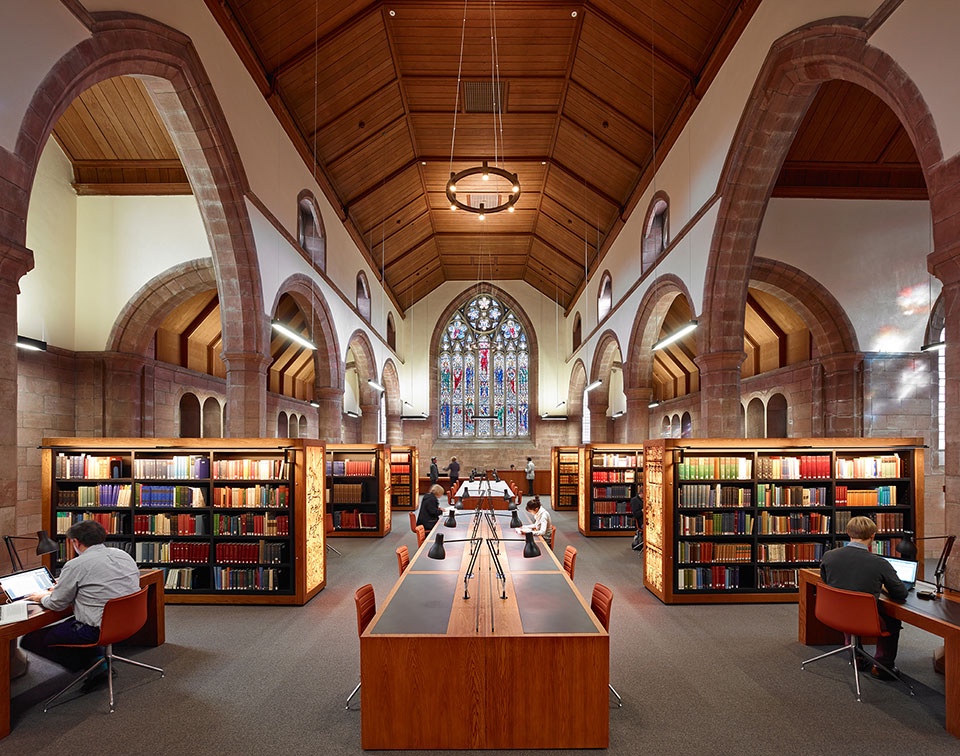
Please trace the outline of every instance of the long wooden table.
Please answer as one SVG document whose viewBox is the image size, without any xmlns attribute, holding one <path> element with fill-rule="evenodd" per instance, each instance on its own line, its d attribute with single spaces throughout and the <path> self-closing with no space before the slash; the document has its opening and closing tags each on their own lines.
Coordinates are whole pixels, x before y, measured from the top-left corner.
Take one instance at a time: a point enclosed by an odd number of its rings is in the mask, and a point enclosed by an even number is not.
<svg viewBox="0 0 960 756">
<path fill-rule="evenodd" d="M 361 737 L 363 749 L 478 749 L 607 748 L 609 740 L 609 637 L 546 544 L 540 540 L 541 557 L 524 560 L 522 542 L 499 542 L 507 599 L 501 598 L 503 587 L 495 576 L 487 544 L 482 542 L 473 578 L 467 581 L 470 599 L 464 599 L 464 579 L 470 555 L 467 543 L 447 543 L 445 561 L 427 558 L 437 533 L 443 532 L 446 542 L 469 535 L 472 518 L 460 517 L 456 529 L 436 526 L 361 637 Z M 569 703 L 561 716 L 542 716 L 558 696 Z M 519 538 L 507 529 L 504 537 Z M 485 525 L 479 535 L 490 536 Z"/>
<path fill-rule="evenodd" d="M 0 625 L 0 739 L 10 734 L 11 727 L 10 720 L 10 642 L 30 632 L 54 623 L 70 615 L 70 610 L 54 611 L 31 605 L 27 619 L 16 622 Z M 164 587 L 162 569 L 140 569 L 140 585 L 147 588 L 147 619 L 144 627 L 124 643 L 132 645 L 153 646 L 162 645 L 165 641 Z"/>
<path fill-rule="evenodd" d="M 960 738 L 960 598 L 955 594 L 946 594 L 938 600 L 924 600 L 917 598 L 915 592 L 910 592 L 904 603 L 899 603 L 882 596 L 880 602 L 880 612 L 939 636 L 944 640 L 946 730 Z M 823 584 L 819 571 L 812 569 L 801 569 L 799 575 L 798 641 L 807 645 L 843 644 L 843 635 L 820 622 L 815 615 L 815 598 L 817 586 Z"/>
</svg>

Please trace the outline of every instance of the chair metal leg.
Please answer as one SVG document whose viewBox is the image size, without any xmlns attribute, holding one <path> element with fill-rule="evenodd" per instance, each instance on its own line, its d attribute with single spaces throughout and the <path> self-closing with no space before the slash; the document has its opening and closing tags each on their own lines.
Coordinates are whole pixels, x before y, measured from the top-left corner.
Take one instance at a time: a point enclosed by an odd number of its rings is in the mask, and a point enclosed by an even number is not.
<svg viewBox="0 0 960 756">
<path fill-rule="evenodd" d="M 911 696 L 915 695 L 914 689 L 902 676 L 879 662 L 859 646 L 859 638 L 851 635 L 851 642 L 847 645 L 801 662 L 801 669 L 805 669 L 805 665 L 827 657 L 846 652 L 850 653 L 849 663 L 853 666 L 854 672 L 856 692 L 856 701 L 861 702 L 861 692 L 859 672 L 859 668 L 856 662 L 858 655 L 871 664 L 876 666 L 905 685 L 908 689 Z"/>
<path fill-rule="evenodd" d="M 358 683 L 351 693 L 348 697 L 347 702 L 346 700 L 345 710 L 349 710 L 350 702 L 356 694 L 360 689 L 362 683 Z"/>
<path fill-rule="evenodd" d="M 52 706 L 55 701 L 68 691 L 74 687 L 79 683 L 83 682 L 91 673 L 105 661 L 106 656 L 100 656 L 90 667 L 72 681 L 65 687 L 45 702 L 43 712 L 46 713 Z"/>
<path fill-rule="evenodd" d="M 337 555 L 342 557 L 342 553 L 335 547 L 333 546 L 328 542 L 326 545 L 327 549 L 332 551 L 337 554 Z"/>
<path fill-rule="evenodd" d="M 608 683 L 608 688 L 613 694 L 616 698 L 618 702 L 618 708 L 622 708 L 622 699 L 620 695 L 612 685 Z"/>
</svg>

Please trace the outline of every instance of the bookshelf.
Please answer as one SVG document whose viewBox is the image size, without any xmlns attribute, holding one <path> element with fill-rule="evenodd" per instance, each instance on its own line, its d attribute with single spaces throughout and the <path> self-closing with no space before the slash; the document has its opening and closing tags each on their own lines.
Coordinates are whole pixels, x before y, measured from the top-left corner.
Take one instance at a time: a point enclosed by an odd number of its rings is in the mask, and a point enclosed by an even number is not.
<svg viewBox="0 0 960 756">
<path fill-rule="evenodd" d="M 923 536 L 923 457 L 921 439 L 828 438 L 824 439 L 759 439 L 754 442 L 726 439 L 654 440 L 644 444 L 645 523 L 644 585 L 666 603 L 796 601 L 799 569 L 817 567 L 823 552 L 846 541 L 845 526 L 851 516 L 866 515 L 878 522 L 875 552 L 892 556 L 904 528 Z"/>
<path fill-rule="evenodd" d="M 326 459 L 327 511 L 333 515 L 334 530 L 330 535 L 339 536 L 381 537 L 391 531 L 391 448 L 383 445 L 343 444 L 326 444 Z"/>
<path fill-rule="evenodd" d="M 392 446 L 390 450 L 390 504 L 392 510 L 412 510 L 417 507 L 418 497 L 418 469 L 419 459 L 417 447 Z"/>
<path fill-rule="evenodd" d="M 578 447 L 553 447 L 551 451 L 551 505 L 554 510 L 577 510 L 580 498 L 579 491 L 579 452 Z"/>
<path fill-rule="evenodd" d="M 142 567 L 163 569 L 166 600 L 171 603 L 304 604 L 325 586 L 324 505 L 324 444 L 303 439 L 156 439 L 134 438 L 49 438 L 42 441 L 43 520 L 60 546 L 59 552 L 44 559 L 48 566 L 58 570 L 70 556 L 64 536 L 71 524 L 82 519 L 96 519 L 108 532 L 107 545 L 128 551 Z"/>
<path fill-rule="evenodd" d="M 578 449 L 580 476 L 578 516 L 578 525 L 581 533 L 588 536 L 632 536 L 636 530 L 634 520 L 630 512 L 629 501 L 643 485 L 644 448 L 642 444 L 599 444 L 582 446 Z"/>
</svg>

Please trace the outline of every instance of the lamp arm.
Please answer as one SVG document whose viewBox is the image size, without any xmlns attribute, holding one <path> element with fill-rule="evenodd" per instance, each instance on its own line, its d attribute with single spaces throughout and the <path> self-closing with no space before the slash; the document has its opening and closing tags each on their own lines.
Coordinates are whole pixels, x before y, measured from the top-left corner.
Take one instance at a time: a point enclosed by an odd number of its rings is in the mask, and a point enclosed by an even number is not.
<svg viewBox="0 0 960 756">
<path fill-rule="evenodd" d="M 6 535 L 3 538 L 9 557 L 13 571 L 17 572 L 23 570 L 22 562 L 13 544 L 13 540 L 18 538 L 25 539 L 27 537 Z"/>
<path fill-rule="evenodd" d="M 946 565 L 956 539 L 956 535 L 951 535 L 946 537 L 945 543 L 937 564 L 935 571 L 936 592 L 939 594 L 943 592 L 943 579 L 946 569 Z"/>
<path fill-rule="evenodd" d="M 497 579 L 501 582 L 501 598 L 506 600 L 506 577 L 497 552 L 498 550 L 489 539 L 486 542 L 492 558 Z"/>
</svg>

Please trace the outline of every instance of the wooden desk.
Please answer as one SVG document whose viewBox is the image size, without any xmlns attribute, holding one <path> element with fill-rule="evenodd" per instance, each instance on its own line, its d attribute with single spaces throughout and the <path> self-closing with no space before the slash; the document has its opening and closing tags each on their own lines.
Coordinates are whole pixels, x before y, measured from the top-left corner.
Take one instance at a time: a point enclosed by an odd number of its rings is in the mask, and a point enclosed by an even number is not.
<svg viewBox="0 0 960 756">
<path fill-rule="evenodd" d="M 545 543 L 541 542 L 540 558 L 522 559 L 523 542 L 501 542 L 501 562 L 506 574 L 506 599 L 502 599 L 487 545 L 483 543 L 469 587 L 470 598 L 464 601 L 464 577 L 469 559 L 468 543 L 448 543 L 444 562 L 426 557 L 438 531 L 449 541 L 468 536 L 473 518 L 461 518 L 457 528 L 435 527 L 360 639 L 361 671 L 361 737 L 363 749 L 476 749 L 607 748 L 609 741 L 609 637 Z M 544 726 L 535 713 L 559 693 L 565 701 L 576 702 Z M 504 537 L 518 537 L 508 529 Z"/>
<path fill-rule="evenodd" d="M 910 592 L 905 603 L 898 603 L 881 596 L 880 612 L 939 636 L 944 639 L 945 689 L 946 730 L 955 736 L 960 737 L 960 603 L 955 594 L 936 600 L 922 600 L 916 597 L 915 592 Z M 826 626 L 816 618 L 814 609 L 816 589 L 822 582 L 819 571 L 812 569 L 801 569 L 799 573 L 798 641 L 807 645 L 843 644 L 842 634 Z"/>
<path fill-rule="evenodd" d="M 475 508 L 478 502 L 485 509 L 507 510 L 515 498 L 506 481 L 462 481 L 454 497 L 456 504 L 462 505 L 465 510 Z"/>
<path fill-rule="evenodd" d="M 10 642 L 30 632 L 54 623 L 70 615 L 71 611 L 53 611 L 34 606 L 30 606 L 27 620 L 0 625 L 0 739 L 10 734 Z M 164 590 L 162 569 L 141 569 L 140 574 L 140 585 L 147 588 L 147 619 L 144 627 L 126 642 L 131 645 L 156 646 L 163 644 L 165 639 Z"/>
</svg>

